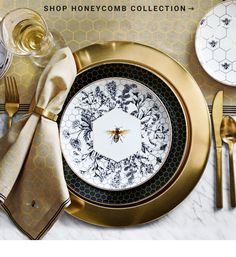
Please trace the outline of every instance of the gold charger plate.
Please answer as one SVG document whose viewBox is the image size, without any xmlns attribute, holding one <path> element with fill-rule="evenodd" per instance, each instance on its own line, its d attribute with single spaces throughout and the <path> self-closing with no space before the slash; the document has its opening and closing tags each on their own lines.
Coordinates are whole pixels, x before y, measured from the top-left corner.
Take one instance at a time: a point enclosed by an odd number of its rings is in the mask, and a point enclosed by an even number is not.
<svg viewBox="0 0 236 257">
<path fill-rule="evenodd" d="M 69 214 L 86 222 L 97 225 L 104 226 L 127 226 L 145 223 L 156 219 L 160 217 L 171 210 L 184 200 L 194 187 L 200 178 L 207 162 L 210 148 L 210 123 L 208 109 L 204 98 L 197 84 L 192 77 L 182 66 L 169 56 L 157 50 L 147 46 L 135 43 L 127 42 L 108 42 L 101 44 L 95 44 L 77 51 L 74 55 L 79 73 L 97 65 L 109 63 L 124 63 L 137 65 L 150 71 L 167 83 L 178 99 L 182 106 L 186 117 L 187 129 L 187 141 L 184 155 L 175 177 L 164 191 L 143 203 L 127 207 L 113 207 L 92 203 L 81 198 L 70 190 L 72 204 L 64 210 Z"/>
</svg>

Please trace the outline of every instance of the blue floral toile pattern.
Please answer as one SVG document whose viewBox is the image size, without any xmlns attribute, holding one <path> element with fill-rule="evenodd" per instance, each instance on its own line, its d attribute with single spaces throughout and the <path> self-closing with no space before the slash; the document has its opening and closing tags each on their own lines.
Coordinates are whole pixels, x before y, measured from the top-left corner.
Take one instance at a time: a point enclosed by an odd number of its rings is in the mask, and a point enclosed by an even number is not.
<svg viewBox="0 0 236 257">
<path fill-rule="evenodd" d="M 88 183 L 100 188 L 110 190 L 125 190 L 140 185 L 152 177 L 161 167 L 164 163 L 168 155 L 171 145 L 171 124 L 169 116 L 163 104 L 155 94 L 144 86 L 136 81 L 120 78 L 107 78 L 93 83 L 86 87 L 81 91 L 77 93 L 66 108 L 61 120 L 60 131 L 62 151 L 68 164 L 75 173 Z M 135 117 L 140 120 L 142 141 L 141 146 L 141 150 L 118 162 L 100 154 L 93 149 L 93 121 L 101 117 L 114 109 L 119 109 L 126 113 Z"/>
</svg>

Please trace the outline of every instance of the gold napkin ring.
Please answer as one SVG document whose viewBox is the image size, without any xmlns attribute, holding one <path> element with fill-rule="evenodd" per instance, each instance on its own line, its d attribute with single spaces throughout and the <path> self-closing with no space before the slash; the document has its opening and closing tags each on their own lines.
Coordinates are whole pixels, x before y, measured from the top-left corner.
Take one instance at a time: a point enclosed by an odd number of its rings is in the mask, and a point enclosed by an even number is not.
<svg viewBox="0 0 236 257">
<path fill-rule="evenodd" d="M 44 109 L 38 106 L 35 106 L 33 110 L 33 113 L 37 114 L 46 118 L 53 121 L 56 121 L 58 117 L 58 115 Z"/>
</svg>

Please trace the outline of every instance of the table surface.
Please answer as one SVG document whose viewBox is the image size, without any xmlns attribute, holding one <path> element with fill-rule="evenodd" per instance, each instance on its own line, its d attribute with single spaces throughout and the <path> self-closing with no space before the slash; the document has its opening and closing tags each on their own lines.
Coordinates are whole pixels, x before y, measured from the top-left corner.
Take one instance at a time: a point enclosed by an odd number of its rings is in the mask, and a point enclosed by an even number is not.
<svg viewBox="0 0 236 257">
<path fill-rule="evenodd" d="M 227 88 L 214 81 L 201 69 L 194 52 L 194 33 L 199 21 L 206 11 L 221 1 L 217 0 L 206 1 L 202 0 L 170 1 L 174 4 L 184 3 L 188 6 L 194 6 L 195 10 L 191 14 L 188 12 L 182 15 L 175 13 L 162 13 L 142 14 L 145 18 L 141 19 L 139 13 L 126 13 L 112 16 L 108 13 L 72 13 L 67 12 L 57 14 L 44 12 L 42 7 L 46 2 L 42 0 L 27 1 L 23 0 L 0 0 L 0 17 L 8 10 L 18 7 L 28 7 L 38 10 L 46 19 L 51 28 L 59 29 L 69 46 L 74 50 L 87 45 L 104 40 L 131 40 L 151 45 L 166 52 L 179 61 L 188 69 L 197 81 L 210 104 L 215 91 L 221 89 L 225 90 L 226 95 L 225 104 L 235 104 L 236 98 L 236 91 L 231 88 Z M 201 179 L 191 194 L 175 209 L 160 219 L 145 225 L 129 228 L 102 228 L 84 223 L 64 213 L 43 239 L 236 239 L 236 209 L 232 210 L 229 203 L 229 186 L 227 152 L 224 147 L 223 151 L 224 155 L 223 161 L 224 175 L 224 201 L 225 207 L 221 210 L 214 210 L 214 175 L 215 169 L 214 150 L 212 146 L 208 164 Z M 28 58 L 15 58 L 12 66 L 8 73 L 15 75 L 20 86 L 20 93 L 24 103 L 29 103 L 34 91 L 40 71 L 32 67 Z M 0 210 L 0 239 L 27 239 L 12 223 L 4 212 Z M 0 138 L 6 131 L 6 114 L 0 114 Z M 138 4 L 154 4 L 156 1 L 140 1 L 126 0 L 121 3 L 129 5 L 133 3 Z M 4 91 L 3 82 L 0 80 L 0 102 L 4 103 Z M 52 3 L 71 5 L 72 1 L 67 0 L 52 1 Z M 118 1 L 101 0 L 99 4 L 114 4 Z M 80 4 L 96 3 L 96 1 L 81 0 Z M 162 4 L 168 2 L 160 0 Z"/>
</svg>

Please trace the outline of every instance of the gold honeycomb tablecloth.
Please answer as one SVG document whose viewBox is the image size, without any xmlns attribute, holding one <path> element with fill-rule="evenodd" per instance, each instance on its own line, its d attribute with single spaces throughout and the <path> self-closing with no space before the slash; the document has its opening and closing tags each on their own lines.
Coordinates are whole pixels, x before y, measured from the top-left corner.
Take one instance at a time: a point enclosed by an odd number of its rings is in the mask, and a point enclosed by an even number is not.
<svg viewBox="0 0 236 257">
<path fill-rule="evenodd" d="M 217 82 L 207 75 L 200 65 L 197 59 L 194 48 L 194 39 L 196 29 L 200 20 L 209 9 L 222 1 L 218 0 L 146 0 L 140 0 L 136 1 L 132 0 L 0 0 L 0 16 L 3 16 L 6 12 L 15 8 L 26 7 L 36 10 L 45 18 L 50 28 L 60 32 L 68 45 L 74 51 L 97 42 L 113 40 L 123 40 L 134 41 L 152 46 L 165 52 L 176 59 L 193 75 L 203 92 L 208 104 L 211 104 L 214 95 L 217 90 L 225 90 L 225 104 L 233 105 L 236 104 L 236 90 L 232 87 L 225 86 Z M 18 82 L 22 103 L 29 103 L 35 91 L 35 87 L 41 70 L 33 66 L 28 58 L 24 57 L 15 57 L 12 65 L 7 75 L 14 75 Z M 130 5 L 154 6 L 155 5 L 186 5 L 186 12 L 154 11 L 144 12 L 130 11 Z M 128 8 L 126 12 L 92 11 L 71 11 L 71 6 L 79 6 L 81 5 L 124 5 Z M 49 12 L 44 10 L 44 5 L 63 5 L 67 6 L 67 10 L 58 12 Z M 4 103 L 4 91 L 3 82 L 1 79 L 0 84 L 0 103 Z"/>
</svg>

